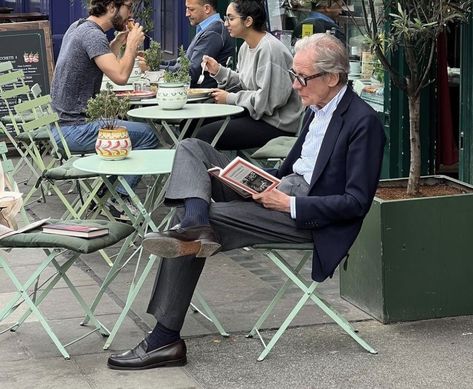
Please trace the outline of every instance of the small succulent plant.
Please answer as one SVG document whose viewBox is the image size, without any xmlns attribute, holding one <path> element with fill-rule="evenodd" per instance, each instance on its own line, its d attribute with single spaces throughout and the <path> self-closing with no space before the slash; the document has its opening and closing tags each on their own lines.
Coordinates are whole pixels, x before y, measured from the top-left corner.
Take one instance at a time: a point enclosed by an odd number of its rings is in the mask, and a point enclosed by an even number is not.
<svg viewBox="0 0 473 389">
<path fill-rule="evenodd" d="M 163 76 L 164 82 L 171 83 L 177 83 L 190 84 L 190 61 L 186 54 L 186 53 L 182 46 L 181 46 L 179 50 L 179 54 L 178 61 L 180 65 L 178 70 L 173 72 L 166 70 Z"/>
<path fill-rule="evenodd" d="M 144 51 L 144 57 L 146 61 L 147 66 L 150 68 L 150 71 L 157 71 L 160 69 L 160 65 L 162 61 L 162 55 L 161 46 L 159 42 L 152 40 L 150 44 L 149 48 Z"/>
<path fill-rule="evenodd" d="M 119 97 L 113 92 L 111 83 L 107 83 L 106 90 L 103 90 L 94 97 L 89 99 L 87 103 L 86 115 L 89 121 L 99 121 L 101 128 L 114 129 L 118 128 L 117 121 L 121 119 L 125 119 L 129 108 L 129 97 Z"/>
</svg>

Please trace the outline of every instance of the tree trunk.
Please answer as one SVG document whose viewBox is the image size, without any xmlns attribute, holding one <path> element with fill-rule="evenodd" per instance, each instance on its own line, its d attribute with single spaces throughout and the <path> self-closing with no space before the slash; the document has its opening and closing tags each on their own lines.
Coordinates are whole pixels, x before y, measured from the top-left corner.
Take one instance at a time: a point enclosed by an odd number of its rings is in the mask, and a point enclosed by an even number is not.
<svg viewBox="0 0 473 389">
<path fill-rule="evenodd" d="M 407 190 L 407 194 L 410 196 L 416 196 L 419 192 L 419 184 L 421 168 L 421 155 L 420 132 L 420 95 L 408 96 L 409 110 L 410 140 L 410 163 L 409 176 Z"/>
</svg>

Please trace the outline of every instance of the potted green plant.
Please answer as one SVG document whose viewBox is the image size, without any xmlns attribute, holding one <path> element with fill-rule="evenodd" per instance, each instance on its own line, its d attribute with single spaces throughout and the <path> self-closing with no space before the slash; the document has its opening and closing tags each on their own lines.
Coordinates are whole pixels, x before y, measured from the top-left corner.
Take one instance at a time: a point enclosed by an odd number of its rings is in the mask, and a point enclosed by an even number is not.
<svg viewBox="0 0 473 389">
<path fill-rule="evenodd" d="M 179 55 L 178 60 L 179 66 L 175 71 L 165 70 L 163 77 L 163 82 L 159 82 L 156 98 L 160 107 L 164 109 L 179 109 L 183 107 L 187 101 L 187 90 L 190 85 L 190 61 L 187 57 L 182 45 L 179 50 Z"/>
<path fill-rule="evenodd" d="M 163 77 L 164 82 L 169 83 L 181 83 L 185 85 L 190 85 L 191 78 L 190 77 L 190 59 L 186 55 L 185 49 L 181 46 L 179 49 L 179 53 L 178 60 L 179 66 L 177 70 L 173 71 L 165 70 Z"/>
<path fill-rule="evenodd" d="M 151 84 L 157 84 L 163 75 L 163 71 L 160 70 L 160 67 L 163 57 L 160 43 L 156 41 L 151 40 L 149 48 L 144 51 L 143 56 L 145 60 L 145 65 L 147 69 L 145 71 L 145 77 L 149 80 Z"/>
<path fill-rule="evenodd" d="M 129 97 L 119 97 L 113 92 L 111 83 L 107 83 L 106 90 L 102 90 L 94 97 L 88 100 L 87 104 L 86 115 L 89 122 L 94 121 L 98 122 L 100 127 L 95 148 L 98 155 L 104 159 L 109 160 L 119 160 L 127 157 L 132 147 L 128 132 L 126 128 L 119 125 L 118 120 L 125 119 L 129 108 Z"/>
<path fill-rule="evenodd" d="M 362 0 L 361 5 L 365 24 L 363 30 L 371 45 L 372 50 L 388 75 L 387 82 L 405 92 L 409 109 L 409 126 L 405 130 L 409 132 L 410 146 L 410 166 L 408 178 L 383 180 L 347 262 L 340 274 L 340 290 L 343 297 L 383 322 L 389 322 L 468 314 L 473 314 L 473 306 L 471 302 L 473 266 L 469 260 L 470 247 L 467 241 L 460 238 L 466 231 L 473 229 L 473 218 L 467 216 L 473 209 L 473 186 L 442 176 L 421 177 L 420 94 L 423 89 L 433 82 L 431 69 L 435 61 L 437 38 L 447 27 L 450 22 L 463 22 L 468 17 L 471 1 L 440 0 L 435 2 L 424 0 L 402 0 L 392 1 Z M 407 71 L 404 76 L 395 62 L 404 58 Z M 395 56 L 400 49 L 404 56 Z M 399 197 L 391 196 L 394 190 Z M 385 7 L 379 12 L 379 6 Z"/>
</svg>

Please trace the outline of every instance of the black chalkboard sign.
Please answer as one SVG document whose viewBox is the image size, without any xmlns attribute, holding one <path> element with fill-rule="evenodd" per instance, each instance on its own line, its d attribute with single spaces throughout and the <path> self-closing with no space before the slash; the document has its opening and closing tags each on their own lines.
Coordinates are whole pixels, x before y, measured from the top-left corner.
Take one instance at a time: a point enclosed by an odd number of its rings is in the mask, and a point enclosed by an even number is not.
<svg viewBox="0 0 473 389">
<path fill-rule="evenodd" d="M 36 83 L 40 85 L 43 94 L 48 94 L 50 90 L 50 84 L 52 76 L 53 62 L 51 44 L 51 36 L 49 22 L 45 21 L 38 22 L 10 23 L 0 24 L 0 62 L 11 61 L 15 70 L 22 70 L 25 75 L 25 81 L 30 87 Z M 0 115 L 5 115 L 8 113 L 5 106 L 0 101 Z"/>
</svg>

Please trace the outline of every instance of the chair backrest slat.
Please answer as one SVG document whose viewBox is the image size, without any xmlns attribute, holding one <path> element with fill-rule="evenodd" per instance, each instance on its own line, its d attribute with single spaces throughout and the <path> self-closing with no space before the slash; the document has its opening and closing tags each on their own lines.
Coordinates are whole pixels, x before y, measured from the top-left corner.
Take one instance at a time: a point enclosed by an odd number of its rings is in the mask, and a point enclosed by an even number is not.
<svg viewBox="0 0 473 389">
<path fill-rule="evenodd" d="M 34 109 L 51 103 L 51 99 L 50 95 L 46 95 L 31 100 L 20 103 L 14 106 L 14 108 L 17 114 L 21 114 L 21 113 L 34 110 Z"/>
<path fill-rule="evenodd" d="M 4 173 L 12 173 L 14 170 L 14 166 L 12 161 L 8 159 L 4 161 L 3 160 L 2 165 Z"/>
<path fill-rule="evenodd" d="M 42 127 L 52 125 L 50 124 L 55 124 L 59 119 L 57 113 L 48 113 L 50 114 L 45 114 L 34 120 L 27 122 L 21 124 L 23 129 L 27 131 L 31 131 Z"/>
<path fill-rule="evenodd" d="M 0 154 L 4 154 L 7 153 L 8 149 L 6 143 L 4 142 L 0 142 Z"/>
<path fill-rule="evenodd" d="M 30 92 L 30 88 L 26 85 L 17 88 L 9 89 L 11 90 L 0 91 L 0 98 L 3 99 L 8 99 L 19 96 L 28 94 Z"/>
<path fill-rule="evenodd" d="M 0 86 L 2 86 L 8 84 L 13 84 L 17 82 L 22 80 L 24 78 L 24 74 L 21 70 L 19 71 L 15 71 L 0 75 Z"/>
<path fill-rule="evenodd" d="M 41 87 L 38 83 L 35 83 L 31 88 L 31 92 L 34 98 L 40 97 L 42 92 Z"/>
<path fill-rule="evenodd" d="M 11 62 L 9 61 L 5 61 L 7 62 L 0 62 L 0 72 L 5 72 L 13 69 L 13 66 Z"/>
</svg>

